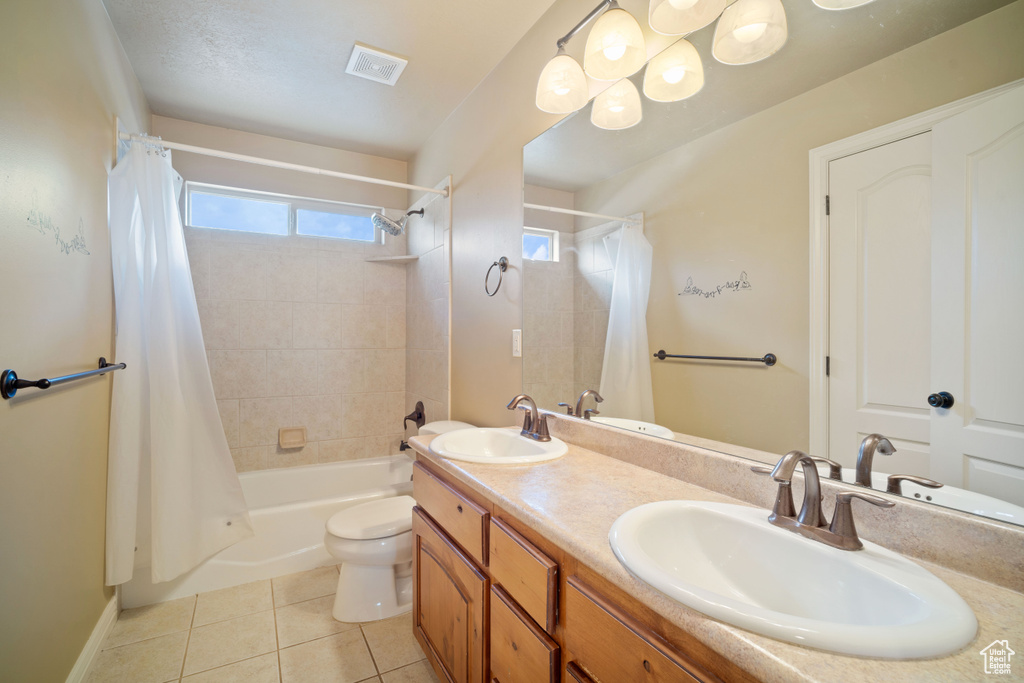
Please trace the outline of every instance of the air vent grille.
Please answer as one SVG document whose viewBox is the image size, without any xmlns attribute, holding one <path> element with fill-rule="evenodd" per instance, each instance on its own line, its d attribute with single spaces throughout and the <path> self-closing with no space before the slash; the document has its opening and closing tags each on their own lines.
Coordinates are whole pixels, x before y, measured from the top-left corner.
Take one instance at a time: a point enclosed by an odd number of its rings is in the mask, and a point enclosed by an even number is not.
<svg viewBox="0 0 1024 683">
<path fill-rule="evenodd" d="M 356 42 L 346 70 L 346 73 L 388 85 L 394 86 L 409 61 L 402 57 L 373 48 Z"/>
</svg>

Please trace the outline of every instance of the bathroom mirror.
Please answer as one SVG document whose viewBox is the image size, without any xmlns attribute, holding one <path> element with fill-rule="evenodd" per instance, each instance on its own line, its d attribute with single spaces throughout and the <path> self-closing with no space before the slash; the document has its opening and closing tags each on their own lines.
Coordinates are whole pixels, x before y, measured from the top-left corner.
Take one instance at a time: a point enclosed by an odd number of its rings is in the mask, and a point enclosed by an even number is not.
<svg viewBox="0 0 1024 683">
<path fill-rule="evenodd" d="M 600 129 L 591 124 L 591 104 L 564 118 L 524 147 L 524 203 L 623 217 L 642 215 L 643 233 L 653 250 L 646 325 L 655 415 L 651 425 L 619 424 L 651 434 L 656 423 L 678 440 L 754 458 L 750 449 L 779 455 L 793 449 L 814 450 L 810 425 L 812 381 L 826 381 L 811 374 L 811 237 L 809 229 L 809 151 L 1021 78 L 1013 69 L 993 74 L 997 60 L 983 54 L 998 25 L 997 11 L 1007 0 L 914 2 L 910 0 L 881 0 L 845 12 L 824 11 L 809 1 L 785 3 L 790 40 L 776 55 L 756 64 L 731 68 L 710 56 L 714 24 L 687 37 L 702 58 L 706 84 L 698 94 L 675 103 L 658 103 L 642 97 L 643 121 L 619 132 Z M 615 264 L 605 238 L 622 228 L 619 221 L 524 209 L 524 389 L 544 408 L 565 412 L 585 388 L 600 389 Z M 1024 507 L 1024 463 L 995 462 L 975 491 Z M 890 474 L 932 475 L 927 444 L 895 439 L 896 455 L 875 459 L 875 469 Z M 899 332 L 906 341 L 892 369 L 922 361 L 913 335 L 928 335 L 929 315 L 907 310 L 915 325 Z M 658 349 L 670 354 L 752 358 L 777 357 L 777 363 L 655 358 Z M 873 429 L 828 454 L 846 468 L 854 467 L 860 438 Z M 939 491 L 906 485 L 905 494 L 943 504 Z M 914 395 L 916 413 L 927 423 L 930 386 Z M 647 2 L 622 2 L 647 31 Z M 585 35 L 570 42 L 567 52 L 580 60 Z M 642 92 L 644 70 L 630 78 Z M 603 409 L 589 398 L 583 408 Z M 600 417 L 623 417 L 608 409 Z"/>
</svg>

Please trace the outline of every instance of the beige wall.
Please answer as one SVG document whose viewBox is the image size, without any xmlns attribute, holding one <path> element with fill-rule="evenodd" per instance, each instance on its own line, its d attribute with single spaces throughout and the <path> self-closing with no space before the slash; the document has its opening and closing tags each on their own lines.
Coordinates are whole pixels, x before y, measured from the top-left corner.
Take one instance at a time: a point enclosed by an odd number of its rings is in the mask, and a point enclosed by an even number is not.
<svg viewBox="0 0 1024 683">
<path fill-rule="evenodd" d="M 384 244 L 366 245 L 347 241 L 186 228 L 186 240 L 213 383 L 226 434 L 238 471 L 294 466 L 398 453 L 406 401 L 406 265 L 367 261 L 367 259 L 407 254 L 407 237 L 387 237 Z M 406 190 L 305 175 L 174 151 L 173 164 L 186 180 L 287 194 L 378 205 L 405 210 Z M 173 141 L 396 180 L 405 181 L 405 162 L 154 116 L 153 132 Z M 283 427 L 307 427 L 307 446 L 283 450 L 278 444 L 278 430 Z"/>
<path fill-rule="evenodd" d="M 33 379 L 90 369 L 112 352 L 112 281 L 107 227 L 106 176 L 114 160 L 114 115 L 138 130 L 149 120 L 148 106 L 99 0 L 24 0 L 0 4 L 0 292 L 0 365 Z M 113 592 L 103 586 L 106 469 L 110 379 L 105 377 L 40 391 L 23 389 L 13 400 L 0 401 L 0 577 L 0 680 L 43 682 L 65 680 Z"/>
<path fill-rule="evenodd" d="M 670 166 L 669 176 L 594 199 L 577 195 L 575 207 L 617 216 L 645 210 L 655 252 L 700 254 L 710 265 L 690 259 L 684 261 L 698 286 L 718 285 L 717 279 L 735 279 L 749 263 L 755 298 L 729 307 L 686 304 L 697 316 L 686 330 L 707 330 L 703 338 L 681 336 L 680 322 L 651 327 L 651 345 L 698 342 L 714 353 L 742 343 L 743 355 L 776 352 L 782 364 L 757 375 L 759 384 L 751 385 L 749 369 L 710 366 L 697 369 L 699 383 L 688 383 L 698 422 L 719 425 L 729 439 L 776 449 L 807 445 L 808 247 L 807 150 L 1024 76 L 1022 46 L 1024 3 L 1020 1 L 693 143 L 663 163 Z M 521 234 L 522 146 L 558 119 L 538 111 L 533 104 L 537 77 L 560 34 L 578 19 L 578 7 L 557 3 L 431 137 L 410 164 L 411 182 L 428 183 L 445 173 L 454 173 L 453 224 L 452 417 L 484 425 L 511 423 L 503 404 L 522 387 L 521 364 L 509 352 L 509 334 L 522 321 Z M 686 284 L 673 281 L 685 268 L 668 268 L 659 257 L 652 289 L 652 308 L 665 308 L 662 294 L 675 296 Z M 488 264 L 506 254 L 512 265 L 501 294 L 487 299 L 480 284 Z M 663 369 L 653 377 L 659 401 L 668 389 Z M 750 241 L 720 238 L 737 227 Z M 767 444 L 760 437 L 766 424 L 778 435 Z M 741 394 L 752 385 L 759 400 L 752 403 Z"/>
<path fill-rule="evenodd" d="M 655 248 L 648 325 L 650 347 L 677 353 L 753 356 L 774 352 L 780 359 L 775 367 L 741 364 L 654 362 L 652 368 L 657 422 L 676 431 L 778 453 L 809 446 L 809 261 L 808 154 L 811 149 L 987 89 L 1024 76 L 1024 2 L 1017 2 L 706 136 L 576 194 L 577 208 L 616 215 L 645 211 L 645 234 Z M 704 291 L 737 278 L 746 271 L 751 289 L 704 296 L 681 296 L 689 278 Z"/>
</svg>

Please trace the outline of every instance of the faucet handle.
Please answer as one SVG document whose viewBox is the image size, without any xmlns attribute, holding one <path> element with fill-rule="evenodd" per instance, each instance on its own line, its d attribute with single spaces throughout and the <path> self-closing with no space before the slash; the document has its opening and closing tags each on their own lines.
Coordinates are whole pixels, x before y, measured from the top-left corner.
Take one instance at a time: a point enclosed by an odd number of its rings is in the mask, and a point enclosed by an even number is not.
<svg viewBox="0 0 1024 683">
<path fill-rule="evenodd" d="M 590 420 L 592 415 L 599 415 L 601 412 L 596 409 L 586 409 L 583 416 L 585 420 Z"/>
<path fill-rule="evenodd" d="M 792 495 L 791 481 L 779 482 L 779 486 L 775 503 L 768 521 L 774 521 L 781 517 L 795 518 L 796 514 L 795 506 Z M 751 466 L 751 471 L 755 473 L 771 476 L 775 468 L 768 466 L 760 465 L 758 466 Z"/>
<path fill-rule="evenodd" d="M 573 406 L 570 404 L 564 402 L 560 402 L 556 405 L 566 408 L 567 415 L 572 416 L 574 415 Z"/>
<path fill-rule="evenodd" d="M 872 494 L 855 491 L 837 493 L 835 510 L 829 531 L 837 537 L 836 547 L 849 550 L 856 550 L 862 548 L 863 544 L 858 537 L 852 513 L 851 501 L 855 498 L 860 499 L 879 507 L 891 508 L 896 504 L 892 501 Z"/>
<path fill-rule="evenodd" d="M 935 489 L 940 488 L 944 485 L 934 480 L 912 475 L 895 474 L 888 477 L 887 492 L 902 495 L 902 482 L 906 481 L 926 487 Z"/>
<path fill-rule="evenodd" d="M 824 464 L 829 467 L 829 479 L 830 479 L 842 482 L 841 472 L 842 468 L 841 464 L 827 458 L 815 456 L 810 456 L 815 463 Z"/>
</svg>

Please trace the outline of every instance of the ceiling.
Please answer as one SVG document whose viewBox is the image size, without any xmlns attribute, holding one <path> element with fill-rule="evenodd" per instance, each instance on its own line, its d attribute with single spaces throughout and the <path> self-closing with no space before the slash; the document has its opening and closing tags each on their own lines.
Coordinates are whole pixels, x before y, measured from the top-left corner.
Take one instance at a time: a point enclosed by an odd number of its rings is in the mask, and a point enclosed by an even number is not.
<svg viewBox="0 0 1024 683">
<path fill-rule="evenodd" d="M 206 0 L 103 0 L 154 114 L 403 160 L 410 158 L 445 119 L 510 50 L 548 8 L 554 0 Z M 407 57 L 410 62 L 394 88 L 343 73 L 356 41 Z"/>
<path fill-rule="evenodd" d="M 648 159 L 761 111 L 1012 2 L 1014 0 L 881 0 L 847 11 L 824 11 L 808 0 L 784 0 L 789 34 L 788 42 L 778 53 L 759 63 L 743 66 L 725 66 L 710 56 L 714 24 L 688 37 L 702 57 L 705 73 L 705 87 L 693 97 L 676 103 L 656 103 L 641 96 L 644 120 L 635 127 L 620 131 L 601 130 L 590 124 L 590 104 L 560 122 L 524 147 L 524 171 L 528 184 L 575 192 Z M 620 4 L 639 20 L 649 40 L 666 42 L 649 31 L 646 0 L 620 0 Z M 587 29 L 570 42 L 568 52 L 580 61 Z M 642 92 L 643 70 L 631 78 Z"/>
</svg>

